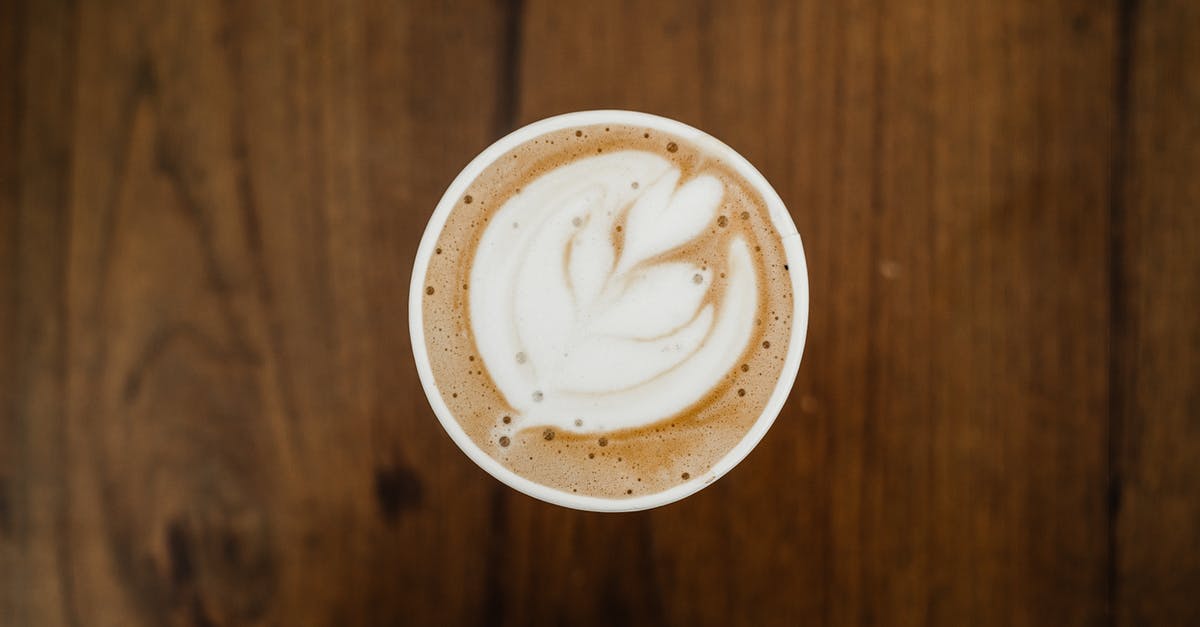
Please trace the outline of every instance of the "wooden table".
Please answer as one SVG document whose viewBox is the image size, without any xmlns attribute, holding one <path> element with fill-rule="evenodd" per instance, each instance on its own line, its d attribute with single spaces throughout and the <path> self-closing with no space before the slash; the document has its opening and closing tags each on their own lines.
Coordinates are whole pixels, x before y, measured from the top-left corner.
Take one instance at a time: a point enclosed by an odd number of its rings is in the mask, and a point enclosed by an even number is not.
<svg viewBox="0 0 1200 627">
<path fill-rule="evenodd" d="M 1189 0 L 731 2 L 288 0 L 6 1 L 0 10 L 0 626 L 601 624 L 605 625 L 1200 625 L 1200 3 Z M 492 481 L 453 446 L 430 412 L 411 363 L 405 303 L 413 252 L 435 202 L 458 169 L 490 142 L 519 125 L 555 113 L 601 107 L 635 108 L 678 118 L 721 137 L 758 165 L 789 205 L 810 256 L 812 307 L 808 346 L 794 394 L 765 442 L 727 478 L 684 502 L 646 513 L 595 516 L 541 504 Z"/>
</svg>

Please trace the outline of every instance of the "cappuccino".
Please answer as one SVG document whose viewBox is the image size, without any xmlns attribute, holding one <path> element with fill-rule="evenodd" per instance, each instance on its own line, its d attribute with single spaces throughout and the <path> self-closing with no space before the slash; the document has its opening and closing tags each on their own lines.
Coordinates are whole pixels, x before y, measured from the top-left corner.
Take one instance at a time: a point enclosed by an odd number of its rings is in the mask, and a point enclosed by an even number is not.
<svg viewBox="0 0 1200 627">
<path fill-rule="evenodd" d="M 420 323 L 429 368 L 438 393 L 453 419 L 477 448 L 516 475 L 566 494 L 623 500 L 658 493 L 691 481 L 705 481 L 706 473 L 744 439 L 767 409 L 785 373 L 796 309 L 787 253 L 767 200 L 720 152 L 655 127 L 624 124 L 589 124 L 556 129 L 528 139 L 494 158 L 454 199 L 420 280 Z"/>
</svg>

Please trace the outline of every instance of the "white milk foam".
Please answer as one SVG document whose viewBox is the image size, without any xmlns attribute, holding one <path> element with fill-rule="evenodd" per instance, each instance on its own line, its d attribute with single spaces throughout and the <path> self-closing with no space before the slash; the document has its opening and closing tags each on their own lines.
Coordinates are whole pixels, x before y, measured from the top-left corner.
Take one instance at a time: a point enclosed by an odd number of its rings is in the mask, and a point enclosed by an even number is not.
<svg viewBox="0 0 1200 627">
<path fill-rule="evenodd" d="M 661 156 L 637 149 L 577 159 L 540 175 L 504 203 L 483 231 L 470 272 L 470 324 L 480 355 L 498 389 L 516 412 L 512 428 L 549 427 L 575 433 L 594 433 L 647 426 L 681 412 L 713 390 L 735 366 L 754 333 L 758 294 L 755 265 L 746 242 L 736 235 L 728 240 L 725 290 L 711 291 L 713 269 L 669 256 L 711 228 L 726 191 L 718 178 L 706 174 L 681 182 L 681 171 Z M 613 236 L 617 222 L 623 225 L 621 242 Z"/>
</svg>

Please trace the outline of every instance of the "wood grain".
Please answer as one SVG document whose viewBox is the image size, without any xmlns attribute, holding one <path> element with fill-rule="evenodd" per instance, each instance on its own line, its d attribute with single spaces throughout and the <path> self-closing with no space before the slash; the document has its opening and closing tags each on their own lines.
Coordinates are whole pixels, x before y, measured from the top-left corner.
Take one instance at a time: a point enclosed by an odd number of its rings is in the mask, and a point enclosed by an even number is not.
<svg viewBox="0 0 1200 627">
<path fill-rule="evenodd" d="M 21 433 L 17 543 L 23 552 L 5 586 L 15 624 L 390 624 L 413 617 L 424 623 L 479 621 L 481 606 L 457 600 L 484 595 L 476 539 L 486 535 L 487 485 L 441 433 L 423 400 L 411 363 L 405 319 L 408 274 L 417 239 L 438 193 L 463 163 L 495 134 L 494 105 L 497 91 L 495 8 L 384 3 L 246 5 L 211 1 L 178 6 L 134 1 L 73 6 L 29 2 L 23 90 L 16 313 L 16 432 Z"/>
<path fill-rule="evenodd" d="M 0 626 L 527 624 L 956 625 L 1192 624 L 1200 620 L 1200 426 L 1200 282 L 1200 193 L 1194 172 L 1200 165 L 1198 10 L 1185 0 L 1016 3 L 926 1 L 746 2 L 269 0 L 262 3 L 43 0 L 0 3 Z M 684 502 L 646 513 L 596 516 L 533 502 L 490 479 L 455 448 L 432 417 L 411 363 L 406 316 L 407 283 L 418 238 L 441 191 L 473 155 L 512 127 L 555 113 L 606 106 L 653 111 L 705 128 L 750 158 L 779 190 L 805 239 L 812 290 L 810 334 L 797 388 L 768 438 L 727 478 Z"/>
<path fill-rule="evenodd" d="M 1113 496 L 1117 514 L 1114 541 L 1116 619 L 1121 625 L 1200 624 L 1200 605 L 1193 592 L 1200 588 L 1200 379 L 1200 188 L 1200 121 L 1193 113 L 1200 109 L 1200 46 L 1195 37 L 1200 9 L 1194 2 L 1146 2 L 1128 10 L 1127 35 L 1131 44 L 1126 64 L 1129 83 L 1122 140 L 1128 145 L 1120 187 L 1119 228 L 1115 233 L 1121 264 L 1116 268 L 1114 301 L 1117 321 L 1114 343 L 1121 356 L 1114 376 L 1116 409 L 1122 420 L 1114 462 L 1119 484 Z"/>
<path fill-rule="evenodd" d="M 75 51 L 71 42 L 73 17 L 69 7 L 59 1 L 9 6 L 15 26 L 12 71 L 4 74 L 12 88 L 6 90 L 5 107 L 12 107 L 5 119 L 14 125 L 4 134 L 19 150 L 5 150 L 6 167 L 5 226 L 12 229 L 3 240 L 11 243 L 2 280 L 6 297 L 4 358 L 8 363 L 3 392 L 4 457 L 0 461 L 8 476 L 3 479 L 7 520 L 0 541 L 4 553 L 16 557 L 2 562 L 6 592 L 0 593 L 0 616 L 16 625 L 66 624 L 64 595 L 74 581 L 64 579 L 60 565 L 70 561 L 74 546 L 64 541 L 63 525 L 72 505 L 64 495 L 68 478 L 63 467 L 65 334 L 64 329 L 65 252 L 67 243 L 73 72 Z"/>
</svg>

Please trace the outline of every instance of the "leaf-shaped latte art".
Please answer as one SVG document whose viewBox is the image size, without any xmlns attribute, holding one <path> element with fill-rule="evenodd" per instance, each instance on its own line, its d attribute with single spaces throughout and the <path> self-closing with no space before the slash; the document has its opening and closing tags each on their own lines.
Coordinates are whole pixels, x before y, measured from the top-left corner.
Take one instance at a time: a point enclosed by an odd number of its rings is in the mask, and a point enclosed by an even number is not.
<svg viewBox="0 0 1200 627">
<path fill-rule="evenodd" d="M 698 236 L 714 218 L 723 194 L 723 187 L 718 180 L 710 176 L 699 177 L 678 188 L 679 170 L 671 170 L 657 181 L 634 205 L 628 215 L 628 234 L 626 238 L 625 249 L 617 271 L 626 271 L 643 260 L 681 245 Z"/>
<path fill-rule="evenodd" d="M 649 267 L 627 280 L 623 291 L 612 303 L 592 319 L 590 330 L 594 335 L 615 339 L 652 340 L 672 333 L 698 316 L 701 304 L 711 282 L 711 271 L 689 263 L 667 262 Z M 665 298 L 666 294 L 673 294 L 674 298 Z M 646 303 L 653 303 L 654 307 L 646 307 Z"/>
<path fill-rule="evenodd" d="M 683 182 L 679 170 L 655 153 L 624 151 L 575 161 L 542 175 L 505 203 L 486 227 L 471 268 L 470 321 L 476 344 L 493 380 L 518 414 L 515 427 L 550 426 L 580 433 L 644 426 L 676 414 L 706 395 L 734 365 L 751 338 L 757 300 L 755 268 L 745 241 L 734 235 L 722 242 L 724 289 L 712 291 L 713 270 L 697 260 L 679 259 L 677 252 L 711 228 L 725 191 L 718 178 L 702 175 Z M 624 226 L 620 239 L 614 233 L 618 222 Z"/>
</svg>

